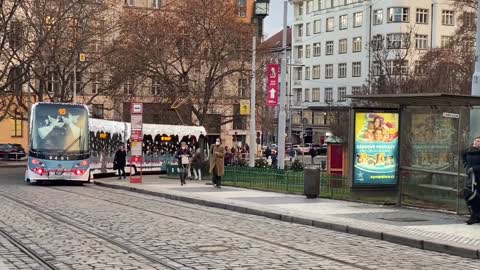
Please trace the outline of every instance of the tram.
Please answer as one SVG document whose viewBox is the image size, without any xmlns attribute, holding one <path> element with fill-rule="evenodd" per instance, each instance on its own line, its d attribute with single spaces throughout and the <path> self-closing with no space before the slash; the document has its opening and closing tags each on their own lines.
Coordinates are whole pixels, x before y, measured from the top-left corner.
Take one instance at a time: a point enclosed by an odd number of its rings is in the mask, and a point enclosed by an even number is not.
<svg viewBox="0 0 480 270">
<path fill-rule="evenodd" d="M 30 118 L 30 133 L 29 150 L 27 168 L 25 175 L 25 181 L 31 183 L 39 183 L 45 181 L 63 180 L 79 182 L 86 182 L 90 181 L 90 169 L 89 118 L 88 107 L 83 105 L 75 104 L 49 103 L 37 103 L 32 106 Z"/>
</svg>

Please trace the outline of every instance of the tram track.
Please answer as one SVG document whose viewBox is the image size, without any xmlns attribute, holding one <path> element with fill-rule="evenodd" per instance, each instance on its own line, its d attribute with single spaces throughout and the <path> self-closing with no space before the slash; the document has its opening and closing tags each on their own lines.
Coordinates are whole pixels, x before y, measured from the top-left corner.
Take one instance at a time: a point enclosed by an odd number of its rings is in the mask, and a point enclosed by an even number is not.
<svg viewBox="0 0 480 270">
<path fill-rule="evenodd" d="M 18 249 L 35 262 L 45 269 L 55 270 L 59 269 L 46 260 L 41 257 L 41 256 L 31 249 L 26 246 L 19 240 L 12 236 L 4 230 L 5 229 L 0 228 L 0 236 L 3 237 L 14 246 Z"/>
<path fill-rule="evenodd" d="M 180 268 L 172 265 L 174 264 L 178 265 L 178 263 L 168 260 L 159 259 L 146 253 L 131 247 L 100 233 L 93 231 L 68 220 L 68 219 L 75 220 L 72 218 L 55 211 L 55 215 L 21 199 L 16 196 L 9 194 L 0 191 L 0 196 L 21 205 L 26 208 L 42 214 L 60 223 L 68 225 L 92 235 L 109 243 L 131 253 L 141 257 L 151 262 L 165 267 L 169 269 L 176 269 Z M 0 235 L 2 235 L 26 254 L 46 267 L 46 269 L 59 269 L 42 259 L 39 255 L 24 245 L 18 240 L 14 238 L 0 228 Z M 182 265 L 183 269 L 186 267 Z M 61 191 L 61 189 L 56 189 Z"/>
<path fill-rule="evenodd" d="M 296 252 L 334 262 L 359 269 L 366 270 L 370 270 L 374 269 L 366 266 L 354 263 L 348 261 L 317 253 L 305 250 L 262 238 L 254 236 L 244 233 L 227 229 L 226 228 L 209 224 L 202 224 L 208 227 L 226 232 L 252 240 L 275 246 L 287 249 Z M 52 187 L 46 187 L 48 188 L 63 192 L 85 197 L 96 200 L 110 203 L 133 209 L 142 211 L 174 219 L 188 223 L 197 225 L 199 223 L 188 219 L 143 208 L 118 202 L 111 200 L 97 197 L 73 191 Z M 138 196 L 121 193 L 101 190 L 105 192 L 121 196 L 125 196 L 148 201 L 154 201 L 158 203 L 163 203 L 173 205 L 176 207 L 180 207 L 198 211 L 199 209 L 178 204 L 169 202 L 164 202 L 152 199 L 146 199 Z M 201 210 L 201 211 L 222 216 L 229 216 L 221 213 L 205 210 Z M 95 188 L 88 187 L 88 189 L 99 190 Z"/>
</svg>

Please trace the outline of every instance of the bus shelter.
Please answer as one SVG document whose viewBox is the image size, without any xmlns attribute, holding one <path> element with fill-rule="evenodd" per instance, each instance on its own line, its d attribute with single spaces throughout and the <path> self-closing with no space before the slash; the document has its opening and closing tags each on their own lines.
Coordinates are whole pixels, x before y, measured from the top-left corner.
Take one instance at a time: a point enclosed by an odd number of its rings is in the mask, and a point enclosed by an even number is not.
<svg viewBox="0 0 480 270">
<path fill-rule="evenodd" d="M 474 96 L 428 93 L 402 94 L 349 96 L 353 101 L 351 139 L 351 149 L 352 163 L 351 170 L 352 190 L 393 190 L 398 204 L 447 210 L 462 214 L 467 212 L 463 198 L 460 194 L 465 184 L 466 177 L 461 154 L 470 143 L 472 137 L 480 135 L 469 133 L 470 112 L 474 106 L 480 106 L 480 97 Z"/>
</svg>

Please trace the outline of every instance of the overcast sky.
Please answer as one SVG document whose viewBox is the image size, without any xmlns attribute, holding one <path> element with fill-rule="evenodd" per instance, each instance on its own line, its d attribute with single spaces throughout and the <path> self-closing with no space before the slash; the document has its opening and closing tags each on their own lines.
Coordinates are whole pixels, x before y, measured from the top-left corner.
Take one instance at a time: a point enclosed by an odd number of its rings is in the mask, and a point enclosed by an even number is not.
<svg viewBox="0 0 480 270">
<path fill-rule="evenodd" d="M 283 26 L 283 4 L 284 0 L 270 0 L 270 6 L 269 15 L 265 18 L 264 23 L 264 29 L 265 39 L 272 35 L 282 30 Z M 293 18 L 293 5 L 289 4 L 288 13 L 288 25 L 291 25 Z"/>
</svg>

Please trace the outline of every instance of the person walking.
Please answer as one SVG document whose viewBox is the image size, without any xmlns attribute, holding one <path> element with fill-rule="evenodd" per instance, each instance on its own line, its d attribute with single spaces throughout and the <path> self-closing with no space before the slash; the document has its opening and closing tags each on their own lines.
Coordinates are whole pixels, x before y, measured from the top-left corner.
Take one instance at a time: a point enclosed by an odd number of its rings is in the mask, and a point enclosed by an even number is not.
<svg viewBox="0 0 480 270">
<path fill-rule="evenodd" d="M 192 163 L 193 171 L 195 178 L 195 180 L 197 180 L 201 181 L 202 179 L 201 171 L 203 166 L 204 158 L 203 154 L 201 150 L 202 149 L 197 149 L 196 153 L 195 154 L 192 159 Z"/>
<path fill-rule="evenodd" d="M 175 155 L 175 157 L 178 161 L 178 170 L 181 182 L 181 186 L 185 185 L 186 184 L 185 179 L 187 176 L 187 171 L 189 167 L 190 162 L 189 158 L 192 156 L 190 151 L 189 151 L 185 142 L 181 142 L 181 146 L 177 151 Z"/>
<path fill-rule="evenodd" d="M 316 152 L 314 148 L 312 146 L 309 151 L 309 153 L 311 156 L 311 163 L 314 164 L 314 159 L 316 155 Z"/>
<path fill-rule="evenodd" d="M 267 148 L 265 150 L 265 158 L 268 159 L 271 157 L 272 153 L 272 151 L 268 145 Z"/>
<path fill-rule="evenodd" d="M 290 161 L 293 162 L 296 156 L 296 150 L 292 147 L 294 146 L 292 146 L 289 151 Z"/>
<path fill-rule="evenodd" d="M 126 152 L 124 147 L 122 144 L 115 154 L 114 159 L 114 169 L 118 170 L 119 180 L 123 176 L 124 180 L 126 177 L 125 169 L 126 163 Z"/>
<path fill-rule="evenodd" d="M 480 222 L 480 186 L 479 182 L 480 176 L 480 136 L 477 136 L 474 140 L 473 144 L 464 151 L 463 156 L 463 164 L 466 170 L 467 178 L 466 184 L 464 192 L 466 203 L 470 211 L 470 217 L 467 222 L 468 226 L 469 225 Z"/>
<path fill-rule="evenodd" d="M 220 138 L 217 138 L 216 141 L 215 145 L 212 145 L 210 149 L 210 161 L 209 172 L 213 175 L 212 179 L 214 187 L 221 188 L 221 178 L 224 174 L 224 165 L 225 149 L 222 144 L 221 146 L 221 142 Z"/>
</svg>

